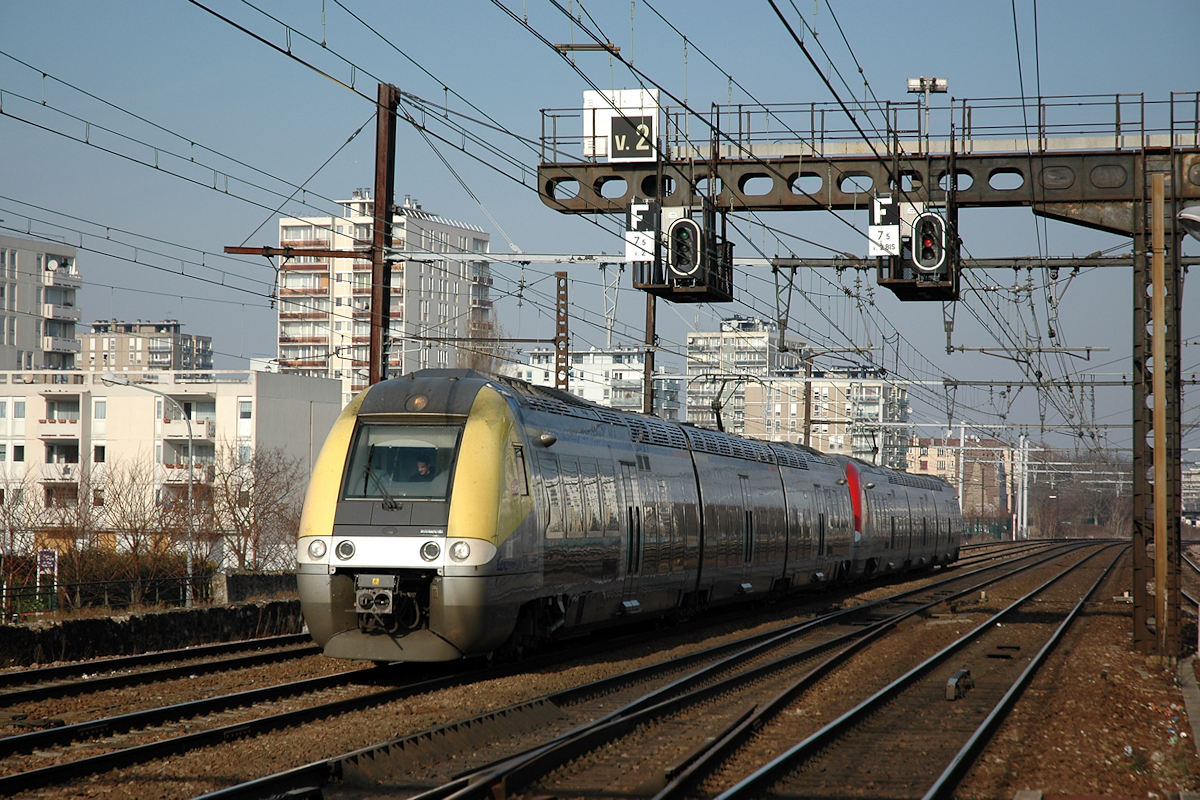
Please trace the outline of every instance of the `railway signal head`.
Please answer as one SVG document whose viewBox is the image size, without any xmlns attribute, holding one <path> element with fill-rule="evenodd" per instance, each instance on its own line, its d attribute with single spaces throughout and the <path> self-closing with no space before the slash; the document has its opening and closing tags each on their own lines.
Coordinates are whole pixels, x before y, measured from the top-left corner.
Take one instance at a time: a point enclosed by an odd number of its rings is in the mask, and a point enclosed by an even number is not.
<svg viewBox="0 0 1200 800">
<path fill-rule="evenodd" d="M 699 224 L 691 218 L 683 217 L 672 222 L 668 230 L 668 250 L 669 264 L 673 272 L 680 275 L 690 275 L 696 271 L 700 264 L 702 237 Z"/>
<path fill-rule="evenodd" d="M 926 273 L 937 271 L 943 268 L 946 262 L 946 230 L 945 221 L 935 213 L 924 213 L 917 217 L 913 224 L 912 251 L 912 260 L 917 269 Z"/>
</svg>

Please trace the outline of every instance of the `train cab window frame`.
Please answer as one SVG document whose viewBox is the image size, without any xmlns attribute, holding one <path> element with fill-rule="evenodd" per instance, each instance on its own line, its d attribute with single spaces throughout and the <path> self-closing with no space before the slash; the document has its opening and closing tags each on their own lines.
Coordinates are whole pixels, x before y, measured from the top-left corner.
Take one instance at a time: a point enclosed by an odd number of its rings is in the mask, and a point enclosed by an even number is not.
<svg viewBox="0 0 1200 800">
<path fill-rule="evenodd" d="M 360 425 L 354 433 L 353 445 L 350 449 L 342 489 L 342 499 L 393 502 L 399 499 L 418 501 L 443 501 L 447 499 L 464 426 L 373 422 Z"/>
</svg>

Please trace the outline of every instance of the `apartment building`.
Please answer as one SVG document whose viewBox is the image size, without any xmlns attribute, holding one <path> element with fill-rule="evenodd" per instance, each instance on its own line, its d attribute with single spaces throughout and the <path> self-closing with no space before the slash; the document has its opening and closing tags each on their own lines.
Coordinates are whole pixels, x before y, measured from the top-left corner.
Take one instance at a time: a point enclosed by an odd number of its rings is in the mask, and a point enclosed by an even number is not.
<svg viewBox="0 0 1200 800">
<path fill-rule="evenodd" d="M 213 366 L 212 337 L 183 333 L 181 325 L 177 320 L 127 322 L 114 320 L 92 322 L 91 332 L 79 335 L 81 346 L 79 369 L 121 372 L 151 370 L 211 370 Z"/>
<path fill-rule="evenodd" d="M 899 469 L 906 469 L 910 433 L 906 425 L 909 418 L 907 389 L 884 380 L 870 370 L 815 371 L 811 378 L 783 377 L 745 383 L 744 391 L 744 433 L 748 436 L 770 440 L 804 443 L 824 452 L 846 455 L 872 463 Z"/>
<path fill-rule="evenodd" d="M 0 490 L 38 491 L 48 508 L 88 502 L 102 505 L 102 497 L 80 497 L 81 488 L 103 485 L 106 472 L 116 465 L 141 465 L 149 476 L 145 489 L 159 502 L 182 498 L 190 482 L 198 492 L 213 483 L 213 465 L 226 447 L 244 459 L 260 449 L 277 449 L 310 472 L 319 449 L 341 408 L 340 384 L 333 380 L 275 373 L 212 372 L 197 380 L 196 373 L 149 371 L 117 375 L 95 371 L 36 371 L 0 372 Z"/>
<path fill-rule="evenodd" d="M 304 255 L 282 261 L 279 273 L 278 356 L 280 372 L 340 379 L 346 400 L 367 385 L 370 328 L 371 264 L 367 251 L 371 244 L 374 206 L 370 190 L 357 188 L 343 205 L 342 216 L 285 218 L 279 221 L 279 246 L 362 252 L 362 257 L 330 258 Z M 480 227 L 426 212 L 417 201 L 408 196 L 393 215 L 392 248 L 421 254 L 391 265 L 390 326 L 386 342 L 389 373 L 400 374 L 421 368 L 478 366 L 479 355 L 489 347 L 472 345 L 467 339 L 489 342 L 494 336 L 489 263 L 471 258 L 474 253 L 488 253 L 490 238 Z"/>
<path fill-rule="evenodd" d="M 642 412 L 644 405 L 644 378 L 645 358 L 643 349 L 630 347 L 617 347 L 605 349 L 572 350 L 568 352 L 569 386 L 570 393 L 589 401 L 623 411 Z M 555 386 L 555 353 L 552 348 L 538 347 L 529 351 L 527 363 L 505 371 L 532 384 L 551 387 Z M 654 415 L 664 419 L 675 420 L 679 419 L 681 383 L 680 379 L 662 377 L 654 382 Z M 656 375 L 670 371 L 656 364 Z"/>
<path fill-rule="evenodd" d="M 1006 515 L 1015 504 L 1016 484 L 1012 481 L 1019 468 L 1013 446 L 997 439 L 975 436 L 968 436 L 961 438 L 915 437 L 908 452 L 908 471 L 938 475 L 946 479 L 959 490 L 962 509 L 965 516 L 985 516 Z"/>
<path fill-rule="evenodd" d="M 82 317 L 75 297 L 82 283 L 76 265 L 76 248 L 67 245 L 36 239 L 0 235 L 0 370 L 39 369 L 68 370 L 74 368 L 80 345 L 76 335 L 76 325 Z"/>
<path fill-rule="evenodd" d="M 783 349 L 779 345 L 778 329 L 776 323 L 756 318 L 734 317 L 721 321 L 719 330 L 687 333 L 687 370 L 686 421 L 703 427 L 718 428 L 716 407 L 720 407 L 721 425 L 726 431 L 741 435 L 746 433 L 746 389 L 757 379 L 795 376 L 803 374 L 802 341 L 790 337 L 785 340 Z"/>
</svg>

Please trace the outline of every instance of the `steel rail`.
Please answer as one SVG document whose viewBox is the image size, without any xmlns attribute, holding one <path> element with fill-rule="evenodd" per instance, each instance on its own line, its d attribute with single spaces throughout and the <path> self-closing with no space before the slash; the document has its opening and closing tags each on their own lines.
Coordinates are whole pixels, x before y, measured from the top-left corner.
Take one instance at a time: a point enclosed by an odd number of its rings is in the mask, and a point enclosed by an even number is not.
<svg viewBox="0 0 1200 800">
<path fill-rule="evenodd" d="M 148 670 L 47 683 L 0 693 L 0 707 L 12 706 L 18 703 L 32 702 L 52 697 L 57 698 L 147 683 L 164 681 L 186 676 L 246 668 L 320 654 L 322 649 L 313 643 L 286 650 L 274 650 Z"/>
<path fill-rule="evenodd" d="M 718 795 L 714 800 L 734 800 L 738 798 L 763 796 L 766 790 L 803 761 L 831 743 L 846 730 L 872 713 L 921 678 L 963 647 L 985 634 L 999 622 L 1051 586 L 1091 560 L 1092 556 L 1053 577 L 1001 610 L 967 634 L 936 653 L 799 743 L 733 786 Z M 1111 563 L 1086 595 L 1090 596 L 1112 568 Z M 1073 620 L 1082 606 L 1081 601 L 1065 619 Z M 1052 641 L 1057 642 L 1065 630 L 1061 623 Z M 1113 565 L 1129 546 L 1111 545 L 1124 547 L 1113 560 Z"/>
<path fill-rule="evenodd" d="M 933 584 L 837 611 L 748 638 L 552 694 L 480 716 L 361 749 L 199 796 L 198 800 L 246 800 L 279 796 L 283 792 L 294 798 L 320 797 L 320 787 L 342 772 L 345 766 L 373 759 L 426 740 L 453 735 L 455 730 L 475 728 L 543 703 L 566 704 L 603 693 L 617 685 L 636 681 L 642 675 L 681 668 L 728 653 L 745 658 L 814 628 L 854 616 L 869 614 L 890 603 L 905 602 L 917 594 L 937 592 L 941 586 L 1003 568 L 1009 569 L 1024 562 L 1031 562 L 998 577 L 981 581 L 959 591 L 937 596 L 933 601 L 902 611 L 900 616 L 910 616 L 926 608 L 969 593 L 1021 570 L 1030 569 L 1083 545 L 1057 542 L 1054 547 L 941 580 Z M 416 796 L 422 800 L 450 797 L 483 797 L 496 782 L 496 774 L 517 764 L 519 760 L 536 758 L 573 737 L 585 737 L 589 728 L 611 723 L 611 730 L 619 730 L 633 716 L 633 726 L 644 720 L 640 715 L 666 711 L 674 701 L 664 699 L 672 693 L 687 693 L 687 687 L 711 679 L 713 673 L 729 668 L 727 663 L 719 662 L 670 684 L 594 721 L 521 753 L 475 770 L 449 783 Z M 890 624 L 887 618 L 856 631 L 853 638 L 868 636 L 873 628 Z M 744 673 L 726 680 L 736 682 L 747 680 Z M 824 642 L 824 650 L 837 645 Z M 771 670 L 771 664 L 757 669 Z"/>
<path fill-rule="evenodd" d="M 187 658 L 199 658 L 248 650 L 299 644 L 311 641 L 311 637 L 307 633 L 284 635 L 229 642 L 200 645 L 183 648 L 122 656 L 5 673 L 0 673 L 0 689 L 17 686 L 24 686 L 36 682 L 66 679 L 106 670 L 127 669 L 165 661 L 175 661 Z"/>
<path fill-rule="evenodd" d="M 1120 551 L 1087 593 L 1074 607 L 1056 629 L 1053 635 L 1033 658 L 1022 673 L 955 756 L 943 772 L 925 794 L 922 800 L 950 800 L 951 794 L 1009 712 L 1050 654 L 1058 645 L 1087 602 L 1098 589 L 1128 548 Z"/>
</svg>

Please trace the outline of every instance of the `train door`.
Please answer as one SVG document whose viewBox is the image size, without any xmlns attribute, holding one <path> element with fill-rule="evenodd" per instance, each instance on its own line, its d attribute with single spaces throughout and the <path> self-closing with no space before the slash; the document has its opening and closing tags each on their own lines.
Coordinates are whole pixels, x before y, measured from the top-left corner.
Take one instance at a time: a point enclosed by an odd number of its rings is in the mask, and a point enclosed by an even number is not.
<svg viewBox="0 0 1200 800">
<path fill-rule="evenodd" d="M 740 572 L 742 586 L 752 582 L 755 541 L 754 530 L 755 526 L 753 496 L 748 475 L 738 474 L 741 517 L 741 536 L 740 559 L 741 565 Z"/>
<path fill-rule="evenodd" d="M 929 551 L 933 558 L 933 562 L 936 564 L 940 546 L 941 528 L 935 512 L 930 506 L 928 493 L 922 489 L 919 494 L 918 512 L 923 525 L 931 529 L 932 537 L 932 543 Z"/>
<path fill-rule="evenodd" d="M 642 551 L 643 523 L 640 493 L 636 463 L 621 461 L 621 479 L 624 508 L 622 527 L 624 534 L 624 573 L 625 577 L 622 598 L 622 603 L 626 612 L 633 613 L 639 609 L 640 604 L 636 598 L 637 592 L 637 580 L 642 568 Z"/>
</svg>

